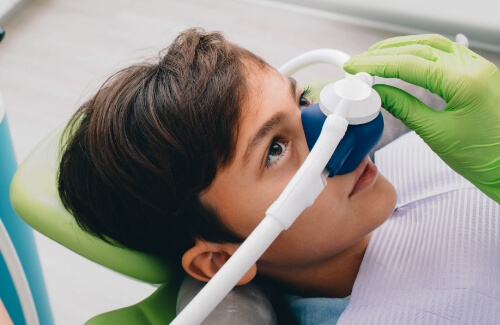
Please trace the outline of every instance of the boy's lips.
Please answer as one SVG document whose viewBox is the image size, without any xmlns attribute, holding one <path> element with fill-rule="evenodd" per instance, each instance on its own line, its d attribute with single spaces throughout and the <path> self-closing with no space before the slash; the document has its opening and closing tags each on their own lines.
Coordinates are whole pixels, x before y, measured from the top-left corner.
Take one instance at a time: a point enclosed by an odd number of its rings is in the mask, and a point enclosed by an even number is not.
<svg viewBox="0 0 500 325">
<path fill-rule="evenodd" d="M 349 195 L 350 198 L 357 193 L 361 191 L 373 183 L 378 173 L 378 169 L 367 156 L 361 163 L 355 171 L 355 181 L 352 189 Z"/>
</svg>

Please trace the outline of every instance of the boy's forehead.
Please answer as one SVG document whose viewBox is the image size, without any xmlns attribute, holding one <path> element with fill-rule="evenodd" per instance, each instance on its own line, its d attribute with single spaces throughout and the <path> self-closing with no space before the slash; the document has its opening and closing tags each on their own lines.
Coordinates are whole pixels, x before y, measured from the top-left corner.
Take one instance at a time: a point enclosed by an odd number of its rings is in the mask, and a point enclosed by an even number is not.
<svg viewBox="0 0 500 325">
<path fill-rule="evenodd" d="M 266 69 L 264 70 L 260 69 L 249 74 L 248 90 L 246 98 L 242 106 L 236 142 L 236 161 L 245 161 L 245 155 L 254 138 L 259 138 L 259 133 L 270 133 L 265 130 L 277 125 L 276 119 L 281 121 L 288 115 L 289 107 L 295 104 L 296 85 L 293 79 L 285 77 L 275 70 Z"/>
<path fill-rule="evenodd" d="M 284 76 L 273 68 L 265 68 L 253 66 L 251 70 L 248 70 L 247 79 L 247 90 L 245 98 L 242 104 L 240 127 L 249 123 L 245 123 L 250 121 L 250 125 L 255 127 L 255 123 L 262 115 L 270 114 L 274 111 L 280 108 L 280 102 L 287 99 L 294 91 L 290 92 L 291 87 L 295 88 L 295 83 L 291 84 L 293 79 Z"/>
</svg>

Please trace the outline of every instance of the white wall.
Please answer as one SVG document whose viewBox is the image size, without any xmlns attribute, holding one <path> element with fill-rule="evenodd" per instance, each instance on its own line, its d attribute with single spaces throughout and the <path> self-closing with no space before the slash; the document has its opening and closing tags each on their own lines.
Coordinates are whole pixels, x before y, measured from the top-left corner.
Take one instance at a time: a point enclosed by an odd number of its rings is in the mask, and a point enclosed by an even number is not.
<svg viewBox="0 0 500 325">
<path fill-rule="evenodd" d="M 371 26 L 391 31 L 405 34 L 416 33 L 437 33 L 452 37 L 459 33 L 465 34 L 470 41 L 470 47 L 500 53 L 500 17 L 499 12 L 496 8 L 499 2 L 492 0 L 459 1 L 427 0 L 411 1 L 389 0 L 260 0 L 258 1 L 283 5 L 291 5 L 295 7 L 299 6 L 308 9 L 317 10 L 319 15 L 329 15 L 340 20 L 348 20 L 364 26 Z M 294 8 L 299 11 L 304 9 Z"/>
</svg>

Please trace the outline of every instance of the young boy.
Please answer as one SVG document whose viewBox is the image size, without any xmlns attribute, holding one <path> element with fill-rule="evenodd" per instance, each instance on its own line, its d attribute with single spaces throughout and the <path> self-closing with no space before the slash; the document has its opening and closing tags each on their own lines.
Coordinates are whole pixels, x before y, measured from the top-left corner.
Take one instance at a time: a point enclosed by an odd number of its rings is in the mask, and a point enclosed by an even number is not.
<svg viewBox="0 0 500 325">
<path fill-rule="evenodd" d="M 311 102 L 294 79 L 283 76 L 254 54 L 228 41 L 219 33 L 207 33 L 198 29 L 184 31 L 157 60 L 132 66 L 119 72 L 106 81 L 97 94 L 80 108 L 69 124 L 60 167 L 59 192 L 66 207 L 71 211 L 82 228 L 106 240 L 162 257 L 181 266 L 191 277 L 207 282 L 234 252 L 260 221 L 309 153 L 301 123 L 300 110 Z M 258 274 L 279 283 L 288 293 L 303 297 L 343 298 L 351 294 L 360 272 L 374 230 L 384 224 L 394 211 L 396 200 L 396 190 L 367 157 L 353 172 L 329 179 L 326 187 L 310 208 L 306 209 L 290 228 L 282 233 L 238 284 L 247 284 Z M 373 274 L 378 269 L 366 268 L 362 272 Z"/>
</svg>

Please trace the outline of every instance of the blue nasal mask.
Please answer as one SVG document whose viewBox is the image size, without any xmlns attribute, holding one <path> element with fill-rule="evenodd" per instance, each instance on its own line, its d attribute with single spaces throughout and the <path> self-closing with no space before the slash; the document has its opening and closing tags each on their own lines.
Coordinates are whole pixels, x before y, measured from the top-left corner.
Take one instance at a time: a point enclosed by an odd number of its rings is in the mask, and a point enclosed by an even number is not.
<svg viewBox="0 0 500 325">
<path fill-rule="evenodd" d="M 384 122 L 382 114 L 378 111 L 373 119 L 369 118 L 370 120 L 363 123 L 350 122 L 348 127 L 344 136 L 338 145 L 333 155 L 325 167 L 329 170 L 329 177 L 346 174 L 353 171 L 377 144 L 382 135 L 384 127 Z M 308 147 L 311 151 L 321 133 L 322 128 L 327 116 L 321 109 L 319 102 L 305 108 L 302 112 L 302 122 Z M 374 96 L 373 100 L 377 101 L 377 96 Z M 325 91 L 333 91 L 330 88 Z M 381 105 L 376 103 L 374 104 L 379 106 Z"/>
<path fill-rule="evenodd" d="M 321 133 L 325 121 L 328 115 L 335 114 L 346 119 L 348 126 L 326 167 L 329 177 L 346 174 L 354 170 L 376 145 L 382 136 L 384 125 L 383 117 L 380 111 L 381 101 L 379 96 L 372 88 L 373 78 L 364 72 L 355 76 L 348 75 L 345 79 L 338 80 L 323 87 L 320 93 L 319 102 L 306 108 L 302 112 L 302 122 L 308 146 L 311 151 Z M 349 59 L 348 55 L 340 51 L 332 49 L 321 49 L 308 52 L 298 56 L 289 61 L 279 69 L 282 74 L 289 76 L 308 66 L 321 63 L 331 64 L 339 68 Z"/>
</svg>

